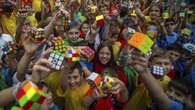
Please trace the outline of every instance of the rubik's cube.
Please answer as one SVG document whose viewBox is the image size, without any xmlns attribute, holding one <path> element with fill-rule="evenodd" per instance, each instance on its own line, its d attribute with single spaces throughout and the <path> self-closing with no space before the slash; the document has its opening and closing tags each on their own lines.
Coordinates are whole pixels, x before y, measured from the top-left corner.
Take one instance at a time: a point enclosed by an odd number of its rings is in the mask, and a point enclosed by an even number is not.
<svg viewBox="0 0 195 110">
<path fill-rule="evenodd" d="M 46 94 L 34 84 L 32 82 L 28 81 L 24 86 L 20 88 L 16 94 L 16 98 L 19 105 L 19 106 L 25 110 L 37 110 L 44 101 L 46 98 Z"/>
<path fill-rule="evenodd" d="M 104 16 L 102 15 L 98 15 L 100 16 L 96 16 L 96 22 L 99 26 L 103 26 L 104 24 Z"/>
<path fill-rule="evenodd" d="M 69 17 L 62 16 L 61 19 L 62 24 L 65 26 L 67 26 L 70 22 Z"/>
<path fill-rule="evenodd" d="M 151 49 L 154 43 L 154 41 L 148 36 L 142 33 L 136 32 L 135 32 L 132 37 L 128 40 L 128 44 L 136 48 L 146 55 Z"/>
<path fill-rule="evenodd" d="M 32 8 L 32 0 L 16 0 L 16 6 L 19 10 L 20 8 L 20 11 L 18 15 L 22 17 L 25 17 L 29 15 L 30 13 L 31 15 L 31 11 L 29 14 L 29 12 Z"/>
<path fill-rule="evenodd" d="M 65 53 L 65 58 L 66 58 L 68 62 L 75 62 L 80 60 L 80 50 L 78 49 L 76 49 L 72 47 L 68 47 Z"/>
<path fill-rule="evenodd" d="M 55 51 L 51 53 L 48 59 L 52 64 L 51 68 L 58 70 L 60 70 L 61 67 L 63 63 L 64 59 L 64 55 L 58 52 Z"/>
<path fill-rule="evenodd" d="M 91 76 L 88 76 L 87 81 L 88 79 L 89 83 L 96 86 L 100 95 L 102 96 L 106 96 L 106 95 L 111 88 L 112 88 L 112 84 L 114 81 L 111 77 L 107 76 L 101 77 L 98 73 L 94 73 L 94 72 L 89 75 Z"/>
<path fill-rule="evenodd" d="M 41 29 L 38 29 L 32 28 L 30 32 L 27 33 L 29 37 L 33 38 L 32 39 L 35 43 L 44 42 L 46 41 L 46 36 L 43 29 L 39 28 Z"/>
<path fill-rule="evenodd" d="M 90 61 L 94 58 L 95 54 L 94 50 L 89 47 L 85 47 L 87 48 L 83 48 L 81 49 L 81 53 L 86 59 L 87 57 L 87 61 Z"/>
<path fill-rule="evenodd" d="M 12 110 L 25 110 L 23 108 L 17 107 L 15 106 L 10 109 Z"/>
<path fill-rule="evenodd" d="M 112 85 L 112 84 L 114 81 L 111 77 L 107 76 L 104 76 L 102 82 L 103 86 L 104 84 L 105 89 L 111 89 Z M 100 85 L 100 87 L 101 87 L 101 86 Z"/>
<path fill-rule="evenodd" d="M 34 42 L 45 42 L 46 40 L 46 36 L 43 29 L 38 29 L 35 31 L 35 35 L 33 36 Z"/>
<path fill-rule="evenodd" d="M 54 50 L 60 52 L 60 53 L 64 53 L 66 51 L 66 47 L 64 43 L 64 40 L 60 37 L 55 37 L 54 39 L 53 37 L 52 43 L 53 41 L 54 49 Z"/>
<path fill-rule="evenodd" d="M 11 43 L 13 44 L 10 44 L 3 46 L 1 50 L 2 50 L 3 54 L 3 55 L 12 54 L 16 53 L 16 49 L 17 49 L 15 44 Z"/>
<path fill-rule="evenodd" d="M 18 8 L 21 8 L 19 9 L 25 8 L 26 4 L 27 5 L 31 7 L 32 7 L 32 0 L 16 0 L 16 4 Z"/>
<path fill-rule="evenodd" d="M 97 7 L 98 6 L 93 5 L 91 7 L 90 5 L 91 13 L 96 13 Z"/>
<path fill-rule="evenodd" d="M 170 15 L 168 10 L 167 10 L 163 12 L 163 19 L 167 19 L 170 18 Z"/>
<path fill-rule="evenodd" d="M 97 87 L 99 86 L 102 80 L 101 76 L 98 74 L 94 72 L 90 74 L 87 78 L 88 82 L 89 80 L 90 82 L 91 83 Z"/>
<path fill-rule="evenodd" d="M 152 72 L 154 75 L 163 76 L 164 74 L 164 68 L 159 66 L 153 66 L 152 68 Z"/>
</svg>

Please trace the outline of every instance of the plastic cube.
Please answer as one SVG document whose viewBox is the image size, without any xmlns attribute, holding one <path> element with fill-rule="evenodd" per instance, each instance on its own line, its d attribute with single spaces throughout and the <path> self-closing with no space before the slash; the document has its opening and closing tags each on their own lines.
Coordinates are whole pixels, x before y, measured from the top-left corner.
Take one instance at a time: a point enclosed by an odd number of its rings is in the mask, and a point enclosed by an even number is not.
<svg viewBox="0 0 195 110">
<path fill-rule="evenodd" d="M 36 108 L 38 108 L 42 103 L 39 102 L 40 98 L 44 99 L 45 101 L 45 95 L 43 91 L 39 89 L 36 85 L 29 81 L 28 81 L 24 86 L 19 89 L 19 90 L 16 94 L 16 98 L 20 107 L 24 108 L 26 110 L 36 110 Z"/>
<path fill-rule="evenodd" d="M 48 60 L 52 63 L 52 67 L 53 69 L 60 70 L 61 67 L 63 63 L 64 59 L 64 55 L 58 52 L 55 51 L 51 53 Z"/>
</svg>

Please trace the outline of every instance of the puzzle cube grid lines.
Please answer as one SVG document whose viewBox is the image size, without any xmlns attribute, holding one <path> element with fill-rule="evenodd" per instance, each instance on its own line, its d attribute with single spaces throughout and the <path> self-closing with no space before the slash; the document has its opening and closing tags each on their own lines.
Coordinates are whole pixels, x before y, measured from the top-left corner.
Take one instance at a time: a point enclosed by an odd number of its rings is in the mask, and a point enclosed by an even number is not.
<svg viewBox="0 0 195 110">
<path fill-rule="evenodd" d="M 41 29 L 37 29 L 33 28 L 33 30 L 32 28 L 30 32 L 28 32 L 28 36 L 30 36 L 35 43 L 44 42 L 46 41 L 46 35 L 44 34 L 44 30 L 40 28 Z"/>
<path fill-rule="evenodd" d="M 37 87 L 36 85 L 29 81 L 27 81 L 27 83 L 19 89 L 19 90 L 16 94 L 16 98 L 20 107 L 26 110 L 37 110 L 44 101 L 45 100 L 45 96 L 46 96 L 44 92 Z"/>
<path fill-rule="evenodd" d="M 190 36 L 192 32 L 190 29 L 186 28 L 184 28 L 181 33 L 184 35 Z"/>
<path fill-rule="evenodd" d="M 80 50 L 72 47 L 68 47 L 66 52 L 65 53 L 65 58 L 66 58 L 68 62 L 76 62 L 80 60 Z"/>
<path fill-rule="evenodd" d="M 90 74 L 91 75 L 87 77 L 87 80 L 94 82 L 92 83 L 96 85 L 97 88 L 100 84 L 102 80 L 102 79 L 99 74 L 98 74 L 94 72 Z"/>
<path fill-rule="evenodd" d="M 54 45 L 54 50 L 60 52 L 60 53 L 64 53 L 66 51 L 66 47 L 64 43 L 64 40 L 60 37 L 55 37 L 52 41 Z"/>
<path fill-rule="evenodd" d="M 168 19 L 170 16 L 169 11 L 167 10 L 163 12 L 163 17 L 164 19 Z"/>
<path fill-rule="evenodd" d="M 152 69 L 152 73 L 156 75 L 163 76 L 164 74 L 164 68 L 159 66 L 153 66 Z"/>
<path fill-rule="evenodd" d="M 45 36 L 44 31 L 40 30 L 37 30 L 35 36 L 34 37 L 34 41 L 37 42 L 42 42 L 46 41 L 46 34 Z"/>
<path fill-rule="evenodd" d="M 154 44 L 153 40 L 150 39 L 147 35 L 137 32 L 135 32 L 132 37 L 128 40 L 128 44 L 140 50 L 142 53 L 147 54 L 153 45 Z"/>
<path fill-rule="evenodd" d="M 52 63 L 52 66 L 51 66 L 53 69 L 60 70 L 61 67 L 63 63 L 64 59 L 64 55 L 58 52 L 55 51 L 51 53 L 48 60 Z"/>
<path fill-rule="evenodd" d="M 86 60 L 89 61 L 90 61 L 94 58 L 95 54 L 94 50 L 93 50 L 89 47 L 85 47 L 87 48 L 82 48 L 81 50 L 81 54 L 88 59 Z"/>
<path fill-rule="evenodd" d="M 109 89 L 112 87 L 112 83 L 115 81 L 111 78 L 112 77 L 106 76 L 103 78 L 103 84 L 105 84 L 105 86 L 108 90 Z"/>
<path fill-rule="evenodd" d="M 98 15 L 100 16 L 96 16 L 96 22 L 99 26 L 103 26 L 104 24 L 104 16 L 102 15 Z"/>
</svg>

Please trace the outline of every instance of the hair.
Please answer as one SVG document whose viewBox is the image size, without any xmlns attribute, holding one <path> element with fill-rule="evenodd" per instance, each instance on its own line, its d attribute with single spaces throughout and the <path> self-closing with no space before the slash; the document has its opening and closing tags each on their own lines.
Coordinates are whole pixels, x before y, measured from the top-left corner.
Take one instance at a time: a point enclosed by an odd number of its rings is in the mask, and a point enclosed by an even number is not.
<svg viewBox="0 0 195 110">
<path fill-rule="evenodd" d="M 101 63 L 99 59 L 99 53 L 102 48 L 107 47 L 108 47 L 108 48 L 111 53 L 111 58 L 109 62 L 106 64 L 109 64 L 109 66 L 114 66 L 115 63 L 113 53 L 112 47 L 112 43 L 109 41 L 104 41 L 98 48 L 98 49 L 96 53 L 96 58 L 99 63 Z"/>
<path fill-rule="evenodd" d="M 78 63 L 80 62 L 67 62 L 66 65 L 63 66 L 65 66 L 63 71 L 66 73 L 71 74 L 73 74 L 71 73 L 75 70 L 73 69 L 78 69 L 81 76 L 82 74 L 82 68 L 80 64 Z"/>
<path fill-rule="evenodd" d="M 84 24 L 86 24 L 90 25 L 89 21 L 85 21 L 81 24 L 80 29 L 81 31 L 81 27 L 82 28 Z"/>
<path fill-rule="evenodd" d="M 80 29 L 81 24 L 80 26 L 80 24 L 74 21 L 72 21 L 68 26 L 67 25 L 65 29 L 67 33 L 68 31 L 72 30 L 70 29 L 77 28 L 79 31 Z"/>
<path fill-rule="evenodd" d="M 35 17 L 37 21 L 41 21 L 41 14 L 43 14 L 39 11 L 35 13 Z"/>
<path fill-rule="evenodd" d="M 189 81 L 182 79 L 175 79 L 171 80 L 171 81 L 168 86 L 168 87 L 172 87 L 178 90 L 186 95 L 188 95 L 190 93 L 190 89 L 191 85 Z"/>
<path fill-rule="evenodd" d="M 171 50 L 176 51 L 180 53 L 184 52 L 182 51 L 183 49 L 181 45 L 177 43 L 175 43 L 171 45 L 166 48 L 167 50 Z"/>
<path fill-rule="evenodd" d="M 155 49 L 151 52 L 153 52 L 149 59 L 149 60 L 151 63 L 154 59 L 159 58 L 165 59 L 165 58 L 169 59 L 167 55 L 166 56 L 166 51 L 162 49 L 158 48 L 159 49 Z"/>
</svg>

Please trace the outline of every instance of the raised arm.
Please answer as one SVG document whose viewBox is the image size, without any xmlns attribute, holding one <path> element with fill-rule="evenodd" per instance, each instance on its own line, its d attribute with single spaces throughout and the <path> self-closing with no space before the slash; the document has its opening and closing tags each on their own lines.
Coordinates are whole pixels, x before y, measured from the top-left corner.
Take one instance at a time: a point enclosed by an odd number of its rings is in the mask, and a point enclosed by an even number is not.
<svg viewBox="0 0 195 110">
<path fill-rule="evenodd" d="M 158 106 L 161 110 L 166 110 L 170 107 L 171 101 L 165 93 L 161 87 L 159 83 L 152 75 L 151 73 L 147 71 L 148 62 L 146 58 L 147 57 L 145 57 L 139 53 L 137 52 L 138 53 L 133 53 L 135 54 L 131 57 L 133 58 L 135 63 L 134 62 L 133 66 L 137 71 L 142 79 L 143 82 L 147 88 L 150 94 L 150 95 L 154 101 Z"/>
<path fill-rule="evenodd" d="M 17 76 L 16 76 L 18 80 L 22 81 L 25 80 L 25 73 L 28 67 L 31 60 L 31 58 L 33 54 L 38 47 L 38 44 L 35 43 L 31 41 L 29 37 L 25 37 L 27 38 L 24 38 L 23 43 L 23 47 L 24 45 L 25 52 L 18 64 L 17 69 Z"/>
</svg>

